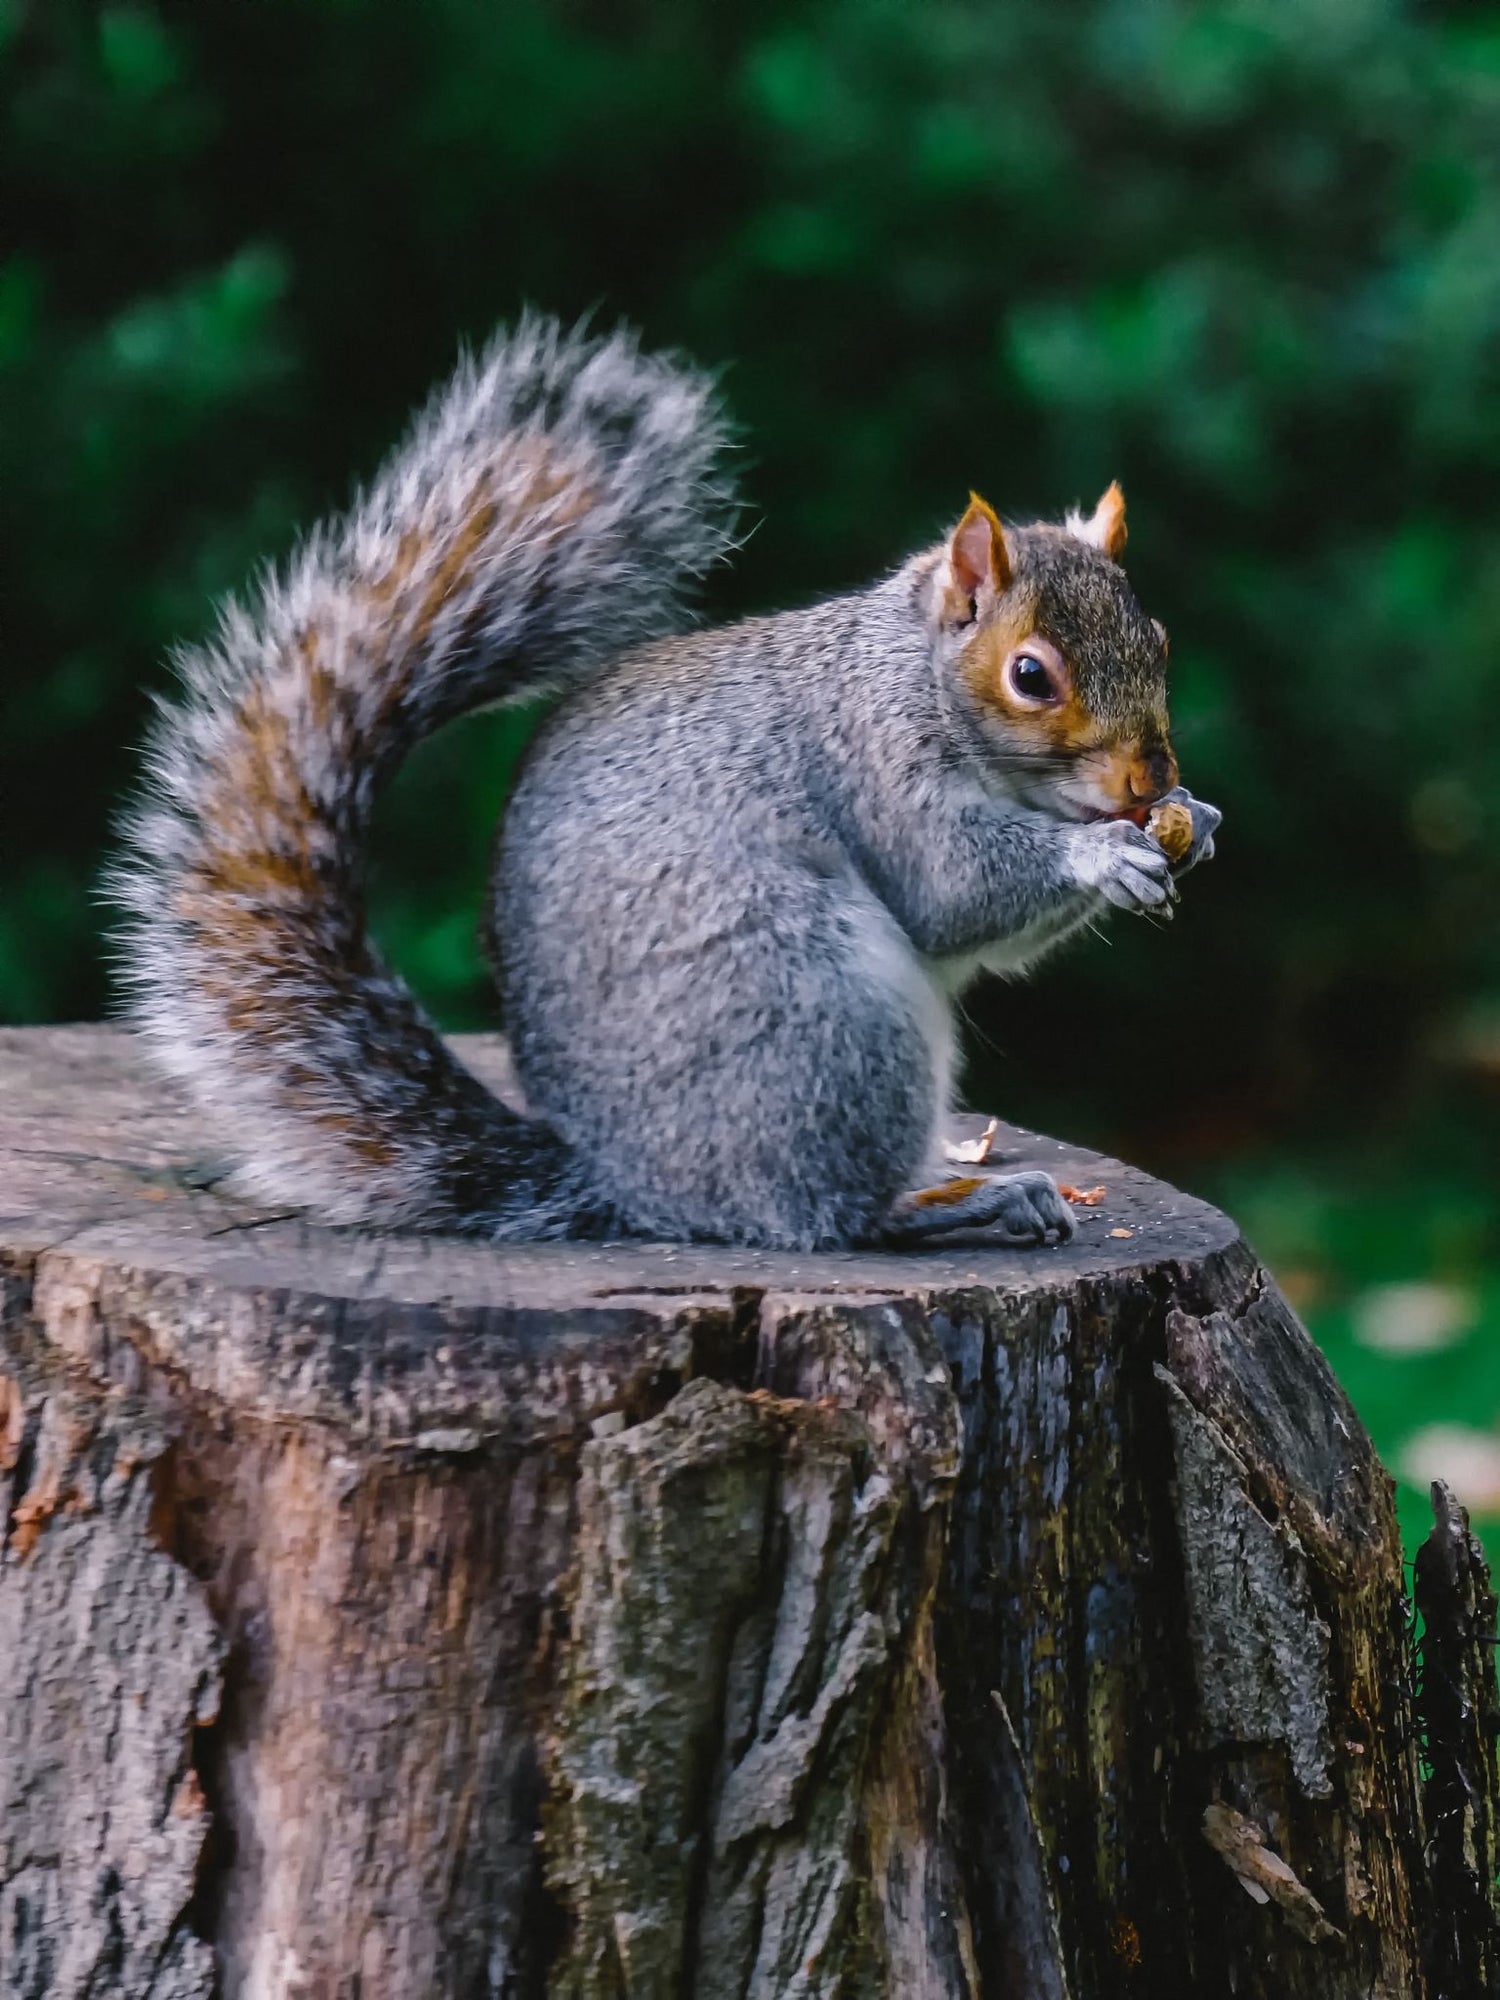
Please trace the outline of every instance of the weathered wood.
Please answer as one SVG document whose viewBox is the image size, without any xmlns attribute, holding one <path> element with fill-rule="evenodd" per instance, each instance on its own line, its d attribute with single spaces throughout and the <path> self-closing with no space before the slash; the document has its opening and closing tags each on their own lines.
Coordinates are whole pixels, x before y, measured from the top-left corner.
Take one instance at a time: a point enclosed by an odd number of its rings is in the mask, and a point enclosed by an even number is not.
<svg viewBox="0 0 1500 2000">
<path fill-rule="evenodd" d="M 1361 1427 L 1306 1336 L 1225 1217 L 1119 1164 L 1011 1132 L 1006 1155 L 1109 1190 L 1066 1251 L 780 1257 L 681 1245 L 490 1247 L 329 1231 L 251 1209 L 223 1191 L 211 1147 L 115 1033 L 72 1029 L 0 1033 L 0 1952 L 0 1994 L 52 1996 L 634 1996 L 900 1996 L 904 1998 L 1447 1995 L 1443 1911 L 1488 1909 L 1495 1775 L 1488 1709 L 1465 1737 L 1464 1782 L 1478 1792 L 1457 1890 L 1424 1823 L 1408 1620 L 1390 1490 Z M 1469 1688 L 1493 1600 L 1465 1582 Z M 466 1057 L 499 1075 L 496 1046 L 472 1041 Z"/>
<path fill-rule="evenodd" d="M 1478 1540 L 1471 1535 L 1467 1514 L 1440 1481 L 1431 1488 L 1435 1528 L 1417 1555 L 1415 1598 L 1424 1627 L 1420 1656 L 1419 1694 L 1426 1764 L 1425 1807 L 1434 1883 L 1427 1953 L 1433 1994 L 1440 2000 L 1500 1995 L 1500 1921 L 1494 1890 L 1500 1871 L 1500 1775 L 1497 1771 L 1500 1706 L 1496 1675 L 1496 1598 Z"/>
<path fill-rule="evenodd" d="M 148 1993 L 156 2000 L 206 2000 L 213 1990 L 213 1955 L 186 1919 L 209 1817 L 192 1755 L 194 1734 L 218 1716 L 222 1649 L 200 1589 L 152 1533 L 153 1480 L 165 1443 L 160 1427 L 140 1407 L 73 1391 L 56 1367 L 32 1359 L 26 1337 L 7 1335 L 0 1399 L 0 1515 L 6 1522 L 6 1568 L 0 1571 L 0 1652 L 5 1693 L 0 1705 L 0 1962 L 7 1994 Z"/>
</svg>

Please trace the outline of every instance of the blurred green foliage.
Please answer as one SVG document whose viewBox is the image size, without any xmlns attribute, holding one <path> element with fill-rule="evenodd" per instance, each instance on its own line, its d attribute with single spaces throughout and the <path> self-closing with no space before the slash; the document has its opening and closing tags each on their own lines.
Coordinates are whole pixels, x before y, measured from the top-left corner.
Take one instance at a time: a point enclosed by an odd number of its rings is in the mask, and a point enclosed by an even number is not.
<svg viewBox="0 0 1500 2000">
<path fill-rule="evenodd" d="M 1398 1507 L 1407 1548 L 1413 1550 L 1431 1525 L 1426 1481 L 1445 1476 L 1469 1506 L 1495 1557 L 1500 1556 L 1500 1260 L 1494 1252 L 1500 1227 L 1491 1138 L 1481 1125 L 1448 1118 L 1433 1132 L 1411 1127 L 1360 1153 L 1341 1131 L 1274 1158 L 1261 1154 L 1211 1163 L 1206 1176 L 1215 1195 L 1237 1218 L 1312 1329 L 1375 1439 L 1397 1483 Z"/>
<path fill-rule="evenodd" d="M 1132 577 L 1173 633 L 1179 746 L 1188 782 L 1227 809 L 1220 856 L 1167 934 L 1122 924 L 1026 989 L 973 996 L 973 1095 L 1234 1191 L 1235 1157 L 1304 1148 L 1393 1163 L 1387 1184 L 1428 1217 L 1446 1212 L 1442 1164 L 1471 1143 L 1500 1037 L 1486 1026 L 1500 989 L 1500 10 L 1375 0 L 1011 0 L 746 0 L 730 9 L 684 0 L 112 0 L 0 0 L 1 172 L 13 225 L 0 276 L 0 495 L 9 557 L 0 746 L 0 1017 L 94 1015 L 106 1005 L 96 874 L 169 643 L 205 630 L 213 604 L 367 473 L 454 350 L 527 302 L 630 319 L 724 369 L 758 529 L 707 607 L 717 617 L 846 587 L 937 533 L 976 484 L 1006 513 L 1055 512 L 1120 476 L 1130 496 Z M 487 717 L 428 745 L 393 790 L 376 844 L 374 923 L 445 1021 L 490 1018 L 473 923 L 493 822 L 520 739 L 514 720 Z M 1500 1252 L 1493 1149 L 1476 1145 L 1467 1254 L 1479 1269 Z M 1410 1216 L 1389 1225 L 1420 1267 L 1425 1238 Z"/>
</svg>

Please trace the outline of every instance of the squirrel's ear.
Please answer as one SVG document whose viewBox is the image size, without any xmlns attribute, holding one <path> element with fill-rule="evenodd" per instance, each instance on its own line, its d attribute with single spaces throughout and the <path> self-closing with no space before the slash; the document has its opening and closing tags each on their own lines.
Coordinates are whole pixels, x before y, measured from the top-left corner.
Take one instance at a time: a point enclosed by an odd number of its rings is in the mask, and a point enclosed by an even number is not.
<svg viewBox="0 0 1500 2000">
<path fill-rule="evenodd" d="M 1065 519 L 1066 530 L 1079 539 L 1099 549 L 1117 563 L 1123 554 L 1127 539 L 1125 499 L 1118 482 L 1113 481 L 1100 499 L 1092 516 L 1086 519 L 1078 512 L 1070 512 Z"/>
<path fill-rule="evenodd" d="M 1011 564 L 1001 525 L 991 506 L 972 492 L 969 506 L 952 537 L 949 548 L 950 593 L 960 606 L 967 606 L 971 617 L 973 604 L 986 585 L 995 595 L 1007 588 L 1011 575 Z"/>
</svg>

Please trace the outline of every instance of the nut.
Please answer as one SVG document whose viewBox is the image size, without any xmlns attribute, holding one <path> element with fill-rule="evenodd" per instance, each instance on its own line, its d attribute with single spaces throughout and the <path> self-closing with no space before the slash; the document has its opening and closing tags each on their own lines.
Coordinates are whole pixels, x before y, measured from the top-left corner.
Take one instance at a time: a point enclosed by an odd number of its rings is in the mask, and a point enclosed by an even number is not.
<svg viewBox="0 0 1500 2000">
<path fill-rule="evenodd" d="M 1191 848 L 1194 832 L 1192 812 L 1188 807 L 1177 801 L 1168 801 L 1153 808 L 1147 817 L 1145 829 L 1174 863 L 1181 861 Z"/>
</svg>

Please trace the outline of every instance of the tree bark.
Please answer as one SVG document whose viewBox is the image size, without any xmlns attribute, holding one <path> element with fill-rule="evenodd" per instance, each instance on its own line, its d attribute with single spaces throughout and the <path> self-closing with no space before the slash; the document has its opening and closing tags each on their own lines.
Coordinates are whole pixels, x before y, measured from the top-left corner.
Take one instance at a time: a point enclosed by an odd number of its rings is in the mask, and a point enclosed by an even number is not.
<svg viewBox="0 0 1500 2000">
<path fill-rule="evenodd" d="M 506 1248 L 325 1230 L 236 1201 L 197 1129 L 119 1034 L 90 1028 L 0 1035 L 0 1995 L 53 1997 L 653 2000 L 1182 1996 L 1452 1996 L 1497 1992 L 1494 1602 L 1478 1548 L 1446 1492 L 1420 1565 L 1428 1636 L 1419 1684 L 1390 1486 L 1352 1409 L 1283 1299 L 1224 1216 L 1118 1163 L 1009 1131 L 1002 1154 L 1108 1190 L 1067 1250 L 791 1257 L 653 1244 Z M 502 1074 L 495 1044 L 461 1044 L 476 1069 Z"/>
</svg>

